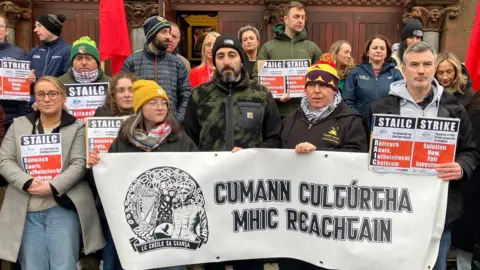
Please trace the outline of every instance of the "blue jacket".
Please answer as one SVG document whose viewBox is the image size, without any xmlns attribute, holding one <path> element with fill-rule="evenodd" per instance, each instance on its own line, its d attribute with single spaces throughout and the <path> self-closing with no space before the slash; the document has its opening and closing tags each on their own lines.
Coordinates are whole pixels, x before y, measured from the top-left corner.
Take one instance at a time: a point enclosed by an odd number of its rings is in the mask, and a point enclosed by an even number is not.
<svg viewBox="0 0 480 270">
<path fill-rule="evenodd" d="M 7 130 L 14 118 L 17 117 L 23 116 L 28 113 L 29 109 L 28 102 L 24 101 L 6 100 L 0 100 L 0 104 L 3 108 L 5 113 L 6 119 L 5 126 Z M 19 60 L 25 60 L 26 52 L 22 49 L 11 44 L 7 42 L 0 42 L 0 59 Z"/>
<path fill-rule="evenodd" d="M 0 59 L 19 60 L 23 60 L 26 55 L 26 54 L 24 50 L 9 43 L 5 41 L 6 42 L 0 42 Z"/>
<path fill-rule="evenodd" d="M 59 77 L 67 72 L 71 64 L 70 55 L 71 45 L 67 44 L 60 38 L 50 42 L 43 42 L 40 46 L 33 48 L 27 56 L 27 60 L 31 62 L 31 67 L 35 70 L 35 74 L 37 79 L 43 76 L 50 76 Z"/>
<path fill-rule="evenodd" d="M 385 62 L 377 78 L 375 75 L 371 63 L 363 63 L 352 69 L 346 79 L 342 93 L 342 97 L 347 104 L 353 109 L 361 113 L 365 110 L 370 103 L 381 98 L 388 96 L 390 89 L 390 83 L 404 79 L 401 73 L 396 67 L 396 61 Z"/>
</svg>

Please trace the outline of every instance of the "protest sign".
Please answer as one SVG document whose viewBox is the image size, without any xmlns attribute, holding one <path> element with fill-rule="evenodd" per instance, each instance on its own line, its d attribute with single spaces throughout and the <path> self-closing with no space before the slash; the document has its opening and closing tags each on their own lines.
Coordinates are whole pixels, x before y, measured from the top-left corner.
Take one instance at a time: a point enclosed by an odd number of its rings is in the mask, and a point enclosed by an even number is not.
<svg viewBox="0 0 480 270">
<path fill-rule="evenodd" d="M 420 269 L 431 269 L 436 259 L 445 218 L 448 184 L 433 176 L 396 174 L 380 175 L 367 169 L 368 154 L 358 153 L 317 152 L 299 156 L 292 150 L 262 150 L 250 149 L 232 153 L 227 152 L 167 153 L 118 153 L 101 155 L 99 164 L 93 168 L 96 183 L 123 268 L 128 269 L 147 269 L 170 266 L 245 259 L 291 257 L 329 269 L 356 270 L 387 269 L 391 270 Z"/>
<path fill-rule="evenodd" d="M 30 65 L 30 61 L 7 60 L 0 60 L 0 99 L 11 100 L 19 100 L 30 101 L 30 83 L 28 77 L 31 68 Z"/>
<path fill-rule="evenodd" d="M 441 118 L 407 117 L 395 115 L 391 115 L 375 114 L 372 119 L 373 123 L 371 136 L 369 165 L 370 169 L 379 172 L 421 173 L 424 174 L 436 174 L 435 165 L 437 164 L 454 162 L 456 146 L 460 120 L 458 119 Z"/>
<path fill-rule="evenodd" d="M 61 138 L 60 134 L 38 134 L 36 135 L 25 135 L 20 137 L 21 155 L 24 169 L 29 175 L 38 180 L 43 180 L 47 181 L 52 180 L 62 171 L 62 159 Z"/>
<path fill-rule="evenodd" d="M 109 87 L 109 83 L 90 83 L 86 84 L 64 84 L 67 92 L 67 107 L 74 116 L 78 119 L 83 119 L 89 117 L 93 117 L 97 108 L 103 106 L 108 92 Z"/>
<path fill-rule="evenodd" d="M 285 94 L 290 93 L 290 97 L 294 98 L 299 97 L 303 97 L 305 94 L 305 76 L 310 65 L 310 60 L 306 59 L 299 60 L 259 60 L 257 66 L 259 71 L 258 74 L 259 83 L 269 88 L 274 98 L 280 98 Z"/>
<path fill-rule="evenodd" d="M 99 153 L 105 153 L 109 151 L 110 146 L 117 136 L 120 128 L 126 117 L 95 117 L 93 118 L 86 118 L 86 143 L 87 161 L 89 158 L 89 150 L 95 150 Z"/>
</svg>

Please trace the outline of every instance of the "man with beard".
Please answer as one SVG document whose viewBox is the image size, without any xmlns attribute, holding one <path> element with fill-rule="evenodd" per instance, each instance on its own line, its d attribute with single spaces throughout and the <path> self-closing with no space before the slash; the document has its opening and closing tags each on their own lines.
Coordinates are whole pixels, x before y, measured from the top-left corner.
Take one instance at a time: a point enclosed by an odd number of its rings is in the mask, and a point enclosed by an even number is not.
<svg viewBox="0 0 480 270">
<path fill-rule="evenodd" d="M 167 51 L 171 37 L 171 23 L 160 16 L 154 16 L 147 19 L 144 23 L 144 31 L 146 38 L 146 42 L 142 51 L 136 52 L 126 59 L 123 65 L 122 71 L 134 73 L 137 77 L 148 80 L 152 80 L 158 83 L 167 93 L 175 118 L 181 122 L 184 120 L 185 108 L 191 93 L 191 87 L 188 78 L 187 69 L 180 59 Z"/>
<path fill-rule="evenodd" d="M 319 47 L 313 42 L 307 39 L 307 33 L 305 29 L 306 15 L 304 4 L 292 0 L 284 9 L 284 22 L 278 24 L 273 27 L 274 39 L 265 43 L 262 47 L 257 57 L 257 64 L 259 60 L 275 60 L 298 59 L 307 59 L 311 61 L 310 64 L 313 65 L 319 60 L 322 53 Z M 301 98 L 290 99 L 289 93 L 286 93 L 283 97 L 279 99 L 277 104 L 282 118 L 297 110 L 300 105 Z M 258 67 L 256 63 L 253 70 L 252 79 L 258 80 Z"/>
<path fill-rule="evenodd" d="M 240 40 L 234 36 L 225 34 L 218 37 L 215 42 L 212 53 L 215 72 L 211 81 L 196 87 L 193 92 L 187 105 L 184 124 L 185 131 L 197 145 L 200 151 L 229 151 L 236 152 L 245 148 L 280 148 L 280 134 L 282 125 L 277 107 L 272 95 L 267 88 L 251 80 L 244 68 L 245 56 Z M 224 270 L 226 265 L 233 265 L 235 270 L 263 270 L 263 260 L 248 260 L 220 263 L 212 263 L 205 266 L 205 270 Z"/>
<path fill-rule="evenodd" d="M 397 81 L 391 84 L 390 91 L 388 96 L 374 102 L 365 112 L 364 125 L 368 135 L 370 133 L 373 114 L 390 114 L 410 117 L 447 118 L 460 119 L 459 131 L 454 162 L 438 164 L 436 165 L 437 177 L 443 181 L 449 181 L 448 199 L 444 229 L 441 239 L 436 263 L 432 270 L 446 270 L 447 260 L 451 244 L 451 226 L 462 214 L 462 187 L 468 180 L 477 166 L 479 155 L 476 141 L 471 122 L 466 110 L 457 101 L 453 96 L 446 92 L 434 77 L 436 69 L 436 52 L 432 46 L 424 42 L 417 42 L 408 47 L 403 56 L 403 72 L 406 80 Z"/>
</svg>

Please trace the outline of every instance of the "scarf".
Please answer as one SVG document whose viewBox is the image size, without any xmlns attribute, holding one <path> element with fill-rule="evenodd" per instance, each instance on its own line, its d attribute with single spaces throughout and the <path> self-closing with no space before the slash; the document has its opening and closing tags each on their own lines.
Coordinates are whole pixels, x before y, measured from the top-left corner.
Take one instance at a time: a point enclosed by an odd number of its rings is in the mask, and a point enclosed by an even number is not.
<svg viewBox="0 0 480 270">
<path fill-rule="evenodd" d="M 144 131 L 140 130 L 136 130 L 133 135 L 131 142 L 138 148 L 147 151 L 151 151 L 160 145 L 170 134 L 172 130 L 171 125 L 165 122 L 152 129 L 147 135 Z"/>
<path fill-rule="evenodd" d="M 311 110 L 310 105 L 306 96 L 303 97 L 301 101 L 301 107 L 306 116 L 308 120 L 311 124 L 315 124 L 329 116 L 336 108 L 340 103 L 342 100 L 341 95 L 339 91 L 337 91 L 331 103 L 329 104 L 325 107 L 321 109 L 313 110 Z"/>
<path fill-rule="evenodd" d="M 97 80 L 97 79 L 99 75 L 99 70 L 97 69 L 93 71 L 89 72 L 76 72 L 75 69 L 72 68 L 73 76 L 76 81 L 80 83 L 91 83 Z"/>
</svg>

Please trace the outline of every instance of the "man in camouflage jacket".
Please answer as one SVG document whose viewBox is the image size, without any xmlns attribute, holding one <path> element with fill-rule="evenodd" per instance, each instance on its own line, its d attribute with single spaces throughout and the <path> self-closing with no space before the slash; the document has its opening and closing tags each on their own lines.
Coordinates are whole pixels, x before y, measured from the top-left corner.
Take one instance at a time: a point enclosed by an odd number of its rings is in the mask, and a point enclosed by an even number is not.
<svg viewBox="0 0 480 270">
<path fill-rule="evenodd" d="M 216 69 L 215 73 L 211 81 L 195 88 L 187 105 L 184 123 L 185 131 L 196 144 L 201 151 L 237 151 L 244 148 L 280 148 L 281 119 L 275 101 L 267 88 L 255 82 L 250 80 L 243 67 L 244 59 L 244 53 L 240 42 L 237 37 L 229 35 L 222 35 L 216 39 L 212 53 L 213 57 L 213 63 Z"/>
</svg>

